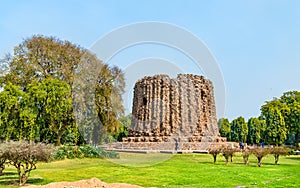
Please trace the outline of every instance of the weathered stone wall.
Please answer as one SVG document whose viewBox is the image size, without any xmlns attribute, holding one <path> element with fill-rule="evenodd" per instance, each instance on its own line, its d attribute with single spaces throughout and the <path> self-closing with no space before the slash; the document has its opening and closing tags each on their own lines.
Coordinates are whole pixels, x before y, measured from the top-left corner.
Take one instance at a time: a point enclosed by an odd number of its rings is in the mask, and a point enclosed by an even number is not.
<svg viewBox="0 0 300 188">
<path fill-rule="evenodd" d="M 202 76 L 189 74 L 179 74 L 176 78 L 172 79 L 166 75 L 147 76 L 136 82 L 134 89 L 134 95 L 132 111 L 132 125 L 127 138 L 122 141 L 127 142 L 168 142 L 176 140 L 182 142 L 194 142 L 209 141 L 214 141 L 212 140 L 219 137 L 216 115 L 216 111 L 214 99 L 214 95 L 212 82 Z"/>
</svg>

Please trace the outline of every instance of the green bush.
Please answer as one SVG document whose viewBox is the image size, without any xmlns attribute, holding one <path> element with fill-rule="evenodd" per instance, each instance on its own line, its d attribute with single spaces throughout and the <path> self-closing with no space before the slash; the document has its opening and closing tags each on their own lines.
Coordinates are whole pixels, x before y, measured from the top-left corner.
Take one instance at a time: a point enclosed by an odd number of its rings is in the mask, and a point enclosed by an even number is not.
<svg viewBox="0 0 300 188">
<path fill-rule="evenodd" d="M 57 160 L 69 159 L 78 158 L 117 158 L 119 157 L 118 153 L 111 151 L 107 151 L 101 147 L 96 147 L 88 145 L 80 146 L 76 146 L 66 145 L 64 146 L 56 147 L 56 152 L 54 158 Z"/>
<path fill-rule="evenodd" d="M 94 151 L 96 151 L 98 155 L 104 158 L 119 158 L 119 154 L 117 152 L 113 151 L 106 151 L 104 148 L 100 147 L 93 147 L 94 149 Z"/>
</svg>

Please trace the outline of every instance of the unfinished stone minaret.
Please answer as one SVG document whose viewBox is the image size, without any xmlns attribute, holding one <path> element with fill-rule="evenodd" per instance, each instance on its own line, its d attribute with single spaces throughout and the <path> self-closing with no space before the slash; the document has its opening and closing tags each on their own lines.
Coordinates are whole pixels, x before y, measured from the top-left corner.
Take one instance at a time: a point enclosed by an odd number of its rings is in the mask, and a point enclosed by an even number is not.
<svg viewBox="0 0 300 188">
<path fill-rule="evenodd" d="M 182 142 L 197 142 L 208 141 L 212 142 L 221 140 L 218 130 L 214 97 L 213 85 L 211 81 L 202 76 L 189 74 L 179 74 L 176 78 L 172 79 L 166 75 L 147 76 L 136 82 L 134 89 L 134 94 L 132 112 L 132 122 L 128 137 L 123 140 L 125 142 L 171 142 L 175 140 Z"/>
</svg>

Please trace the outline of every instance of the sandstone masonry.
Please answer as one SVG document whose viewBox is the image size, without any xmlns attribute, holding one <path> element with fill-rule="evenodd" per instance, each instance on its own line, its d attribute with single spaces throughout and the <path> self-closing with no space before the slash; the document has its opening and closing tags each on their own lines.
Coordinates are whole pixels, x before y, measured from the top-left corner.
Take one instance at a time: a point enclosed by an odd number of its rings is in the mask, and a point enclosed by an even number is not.
<svg viewBox="0 0 300 188">
<path fill-rule="evenodd" d="M 132 112 L 132 122 L 128 137 L 123 139 L 123 143 L 142 142 L 181 142 L 186 143 L 209 142 L 219 142 L 225 140 L 219 136 L 216 115 L 216 109 L 214 99 L 213 83 L 202 76 L 189 74 L 179 74 L 176 78 L 172 79 L 167 75 L 163 75 L 147 76 L 137 81 L 134 88 L 134 94 Z"/>
</svg>

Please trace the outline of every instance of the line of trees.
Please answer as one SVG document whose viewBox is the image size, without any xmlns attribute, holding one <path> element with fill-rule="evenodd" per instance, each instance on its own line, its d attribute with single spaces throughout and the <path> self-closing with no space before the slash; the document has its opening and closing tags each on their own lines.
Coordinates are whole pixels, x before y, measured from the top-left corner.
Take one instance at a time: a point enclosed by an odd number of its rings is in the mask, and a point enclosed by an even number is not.
<svg viewBox="0 0 300 188">
<path fill-rule="evenodd" d="M 272 154 L 274 157 L 275 161 L 275 165 L 277 165 L 279 160 L 279 157 L 288 155 L 288 149 L 284 147 L 279 147 L 277 146 L 269 148 L 256 147 L 250 148 L 241 149 L 232 147 L 231 146 L 221 145 L 217 145 L 219 146 L 214 146 L 210 148 L 209 148 L 208 152 L 213 156 L 214 163 L 216 163 L 218 154 L 222 154 L 223 155 L 226 161 L 226 165 L 228 165 L 230 158 L 230 162 L 233 162 L 232 159 L 236 152 L 241 152 L 245 166 L 249 164 L 249 157 L 252 153 L 257 159 L 258 165 L 258 167 L 262 167 L 262 159 L 267 155 Z"/>
<path fill-rule="evenodd" d="M 1 86 L 0 99 L 0 140 L 24 140 L 54 143 L 57 145 L 68 142 L 79 144 L 85 141 L 97 144 L 106 139 L 100 136 L 103 130 L 117 137 L 119 131 L 124 129 L 119 119 L 123 117 L 124 109 L 122 105 L 121 96 L 124 91 L 125 84 L 123 72 L 117 67 L 111 67 L 105 64 L 89 51 L 67 41 L 62 41 L 54 37 L 34 36 L 25 40 L 20 44 L 14 48 L 14 53 L 10 55 L 6 55 L 0 62 L 0 82 Z M 83 71 L 86 67 L 79 67 L 83 59 L 89 65 L 95 65 L 99 70 L 98 76 L 93 78 L 96 84 L 92 92 L 94 100 L 92 105 L 94 105 L 96 110 L 96 117 L 100 119 L 99 124 L 89 123 L 87 117 L 82 124 L 86 127 L 79 127 L 74 115 L 75 108 L 77 109 L 76 113 L 85 116 L 88 110 L 86 106 L 77 107 L 73 104 L 85 103 L 86 98 L 82 97 L 75 98 L 83 101 L 75 101 L 74 93 L 79 95 L 87 91 L 82 87 L 74 87 L 75 76 L 75 72 Z M 86 70 L 86 77 L 90 71 L 95 71 L 91 69 Z M 80 84 L 85 85 L 88 83 L 81 83 Z"/>
<path fill-rule="evenodd" d="M 254 117 L 250 118 L 247 122 L 243 117 L 239 117 L 235 119 L 230 122 L 227 118 L 223 118 L 219 119 L 218 124 L 220 133 L 222 137 L 226 137 L 228 141 L 243 142 L 250 144 L 259 144 L 263 142 L 274 145 L 281 145 L 288 141 L 293 140 L 296 147 L 299 147 L 299 140 L 300 118 L 300 92 L 296 91 L 290 91 L 285 93 L 279 98 L 275 98 L 271 101 L 267 101 L 261 108 L 261 114 L 258 118 Z"/>
</svg>

